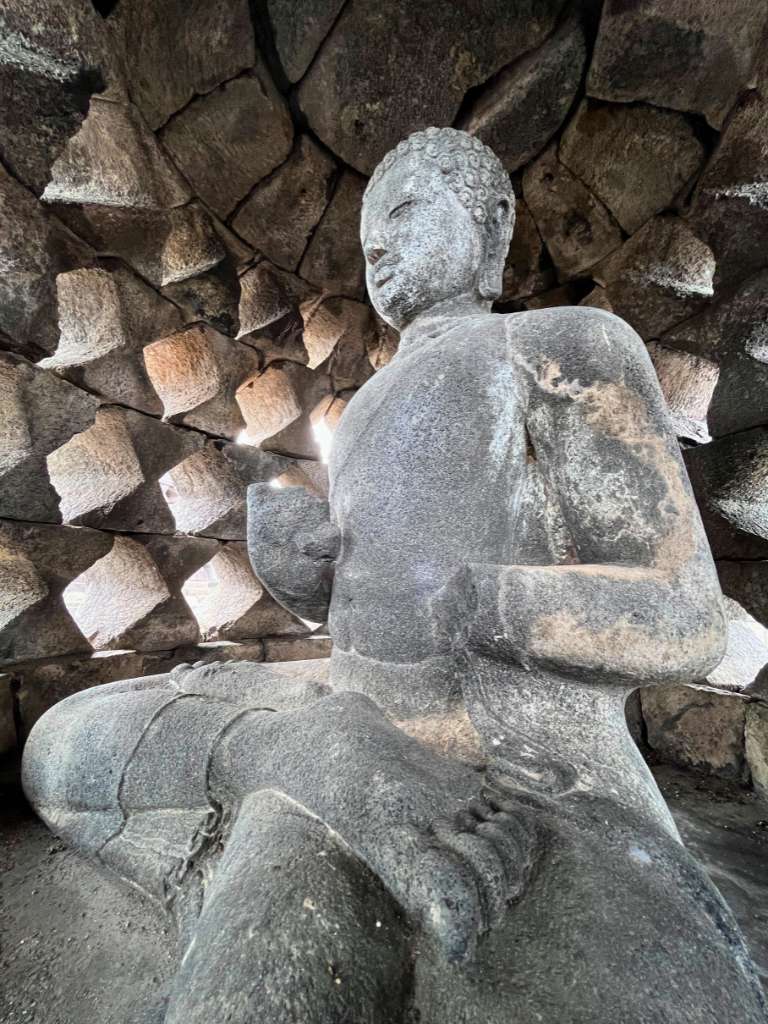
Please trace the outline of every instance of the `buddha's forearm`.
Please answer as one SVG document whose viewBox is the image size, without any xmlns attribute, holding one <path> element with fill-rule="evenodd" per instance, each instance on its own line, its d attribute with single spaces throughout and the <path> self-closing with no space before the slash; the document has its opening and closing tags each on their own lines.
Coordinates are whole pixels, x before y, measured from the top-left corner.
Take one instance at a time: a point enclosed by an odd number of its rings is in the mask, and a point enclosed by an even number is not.
<svg viewBox="0 0 768 1024">
<path fill-rule="evenodd" d="M 607 678 L 638 682 L 679 682 L 702 678 L 718 664 L 724 652 L 725 629 L 719 589 L 710 567 L 693 563 L 672 576 L 655 569 L 617 565 L 535 566 L 471 566 L 464 582 L 472 591 L 466 597 L 475 610 L 470 614 L 468 645 L 494 658 L 538 665 L 585 678 Z"/>
</svg>

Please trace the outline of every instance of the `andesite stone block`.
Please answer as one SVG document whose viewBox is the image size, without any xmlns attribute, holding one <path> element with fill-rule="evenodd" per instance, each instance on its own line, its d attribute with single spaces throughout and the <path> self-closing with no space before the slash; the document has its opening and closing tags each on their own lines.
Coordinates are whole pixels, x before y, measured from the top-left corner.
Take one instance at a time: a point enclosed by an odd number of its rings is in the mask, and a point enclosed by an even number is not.
<svg viewBox="0 0 768 1024">
<path fill-rule="evenodd" d="M 719 366 L 710 360 L 681 351 L 667 348 L 655 342 L 650 342 L 647 347 L 669 409 L 674 429 L 678 437 L 706 444 L 711 439 L 707 422 L 708 411 L 719 376 Z"/>
<path fill-rule="evenodd" d="M 163 144 L 198 196 L 221 217 L 227 217 L 255 184 L 276 168 L 290 153 L 293 140 L 293 126 L 286 103 L 273 84 L 264 64 L 260 60 L 252 71 L 220 86 L 203 96 L 196 98 L 163 128 L 160 135 Z"/>
<path fill-rule="evenodd" d="M 98 399 L 56 376 L 10 353 L 0 351 L 0 516 L 39 521 L 60 522 L 59 497 L 49 478 L 46 466 L 46 457 L 93 423 L 99 406 Z"/>
<path fill-rule="evenodd" d="M 584 30 L 578 18 L 568 19 L 543 45 L 505 68 L 479 96 L 458 126 L 475 135 L 493 149 L 508 171 L 513 172 L 525 165 L 543 149 L 564 121 L 580 86 L 587 53 Z"/>
<path fill-rule="evenodd" d="M 106 261 L 102 266 L 72 271 L 58 275 L 57 282 L 60 334 L 59 344 L 54 354 L 42 360 L 39 365 L 104 398 L 152 414 L 160 414 L 162 404 L 147 374 L 142 353 L 146 345 L 181 326 L 182 318 L 176 306 L 162 298 L 128 269 L 116 262 Z"/>
<path fill-rule="evenodd" d="M 717 564 L 718 573 L 721 585 L 725 594 L 736 601 L 751 615 L 764 626 L 768 627 L 768 557 L 767 559 L 741 562 L 721 559 Z"/>
<path fill-rule="evenodd" d="M 344 170 L 340 176 L 337 185 L 323 216 L 314 232 L 298 269 L 300 276 L 323 291 L 358 298 L 363 298 L 365 283 L 365 267 L 359 239 L 361 206 L 367 180 L 353 171 Z"/>
<path fill-rule="evenodd" d="M 2 574 L 3 609 L 0 618 L 0 662 L 10 662 L 89 650 L 90 644 L 69 613 L 62 599 L 64 591 L 72 581 L 110 551 L 113 541 L 112 535 L 94 530 L 0 520 L 0 567 Z"/>
<path fill-rule="evenodd" d="M 285 74 L 291 82 L 297 82 L 304 75 L 320 45 L 333 25 L 334 21 L 344 4 L 343 0 L 267 0 L 267 8 L 276 46 Z"/>
<path fill-rule="evenodd" d="M 603 202 L 625 231 L 633 233 L 650 217 L 669 206 L 703 163 L 706 152 L 685 115 L 644 105 L 603 105 L 584 100 L 566 128 L 559 145 L 559 159 Z"/>
<path fill-rule="evenodd" d="M 50 202 L 95 204 L 122 207 L 134 207 L 157 210 L 183 205 L 190 200 L 192 193 L 135 108 L 131 106 L 94 99 L 79 131 L 67 144 L 51 169 L 51 178 L 43 194 L 43 199 Z"/>
</svg>

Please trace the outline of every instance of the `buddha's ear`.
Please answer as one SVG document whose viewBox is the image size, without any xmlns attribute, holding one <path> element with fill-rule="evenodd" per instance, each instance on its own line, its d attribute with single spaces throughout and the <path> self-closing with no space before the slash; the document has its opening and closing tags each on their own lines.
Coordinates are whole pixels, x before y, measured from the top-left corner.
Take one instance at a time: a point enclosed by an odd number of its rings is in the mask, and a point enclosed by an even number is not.
<svg viewBox="0 0 768 1024">
<path fill-rule="evenodd" d="M 502 294 L 503 286 L 502 280 L 504 266 L 511 237 L 511 229 L 514 222 L 514 211 L 509 200 L 501 197 L 496 204 L 492 214 L 485 222 L 485 252 L 483 264 L 481 268 L 478 284 L 481 298 L 495 300 Z"/>
</svg>

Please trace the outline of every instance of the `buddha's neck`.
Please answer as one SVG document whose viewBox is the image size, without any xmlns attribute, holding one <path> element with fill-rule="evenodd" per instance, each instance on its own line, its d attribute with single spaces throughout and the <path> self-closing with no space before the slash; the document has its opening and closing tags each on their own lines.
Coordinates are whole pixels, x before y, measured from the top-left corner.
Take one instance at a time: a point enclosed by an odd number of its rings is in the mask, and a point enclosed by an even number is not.
<svg viewBox="0 0 768 1024">
<path fill-rule="evenodd" d="M 458 318 L 488 313 L 491 308 L 491 300 L 484 300 L 475 293 L 466 293 L 442 300 L 425 310 L 421 312 L 402 329 L 400 335 L 400 348 L 410 348 L 416 346 L 428 336 L 433 328 L 439 325 L 440 321 L 453 318 Z"/>
<path fill-rule="evenodd" d="M 575 805 L 586 799 L 604 798 L 680 838 L 661 794 L 626 726 L 623 708 L 628 691 L 620 687 L 589 685 L 534 670 L 530 671 L 484 659 L 473 659 L 465 692 L 469 713 L 492 758 L 520 784 L 556 798 L 560 803 Z"/>
</svg>

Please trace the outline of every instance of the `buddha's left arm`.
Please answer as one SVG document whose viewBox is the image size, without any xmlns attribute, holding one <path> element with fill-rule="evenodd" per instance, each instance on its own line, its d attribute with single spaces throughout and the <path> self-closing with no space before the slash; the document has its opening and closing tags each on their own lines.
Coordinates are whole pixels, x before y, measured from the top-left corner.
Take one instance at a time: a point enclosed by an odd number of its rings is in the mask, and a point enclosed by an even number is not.
<svg viewBox="0 0 768 1024">
<path fill-rule="evenodd" d="M 702 678 L 723 658 L 725 629 L 720 590 L 712 558 L 652 364 L 640 339 L 622 320 L 597 312 L 598 321 L 587 319 L 586 350 L 579 350 L 578 336 L 569 341 L 572 353 L 529 369 L 535 379 L 527 426 L 535 458 L 558 499 L 576 551 L 573 563 L 548 566 L 469 566 L 457 584 L 470 608 L 468 645 L 493 658 L 540 666 L 586 679 L 637 682 L 674 682 Z"/>
</svg>

